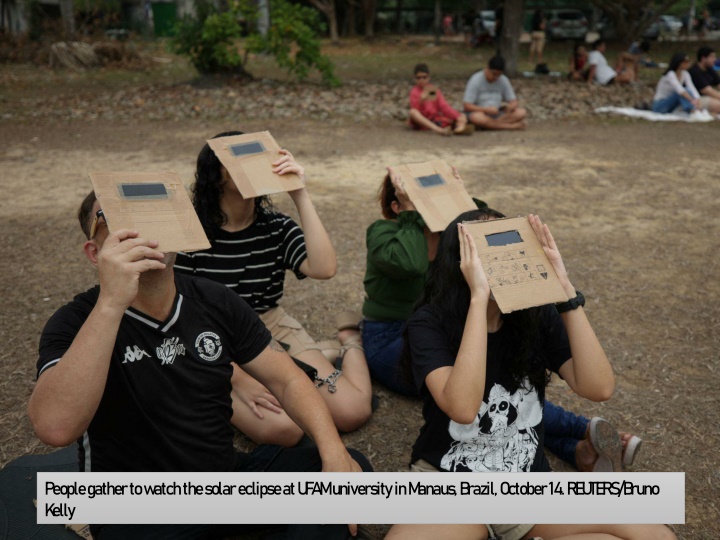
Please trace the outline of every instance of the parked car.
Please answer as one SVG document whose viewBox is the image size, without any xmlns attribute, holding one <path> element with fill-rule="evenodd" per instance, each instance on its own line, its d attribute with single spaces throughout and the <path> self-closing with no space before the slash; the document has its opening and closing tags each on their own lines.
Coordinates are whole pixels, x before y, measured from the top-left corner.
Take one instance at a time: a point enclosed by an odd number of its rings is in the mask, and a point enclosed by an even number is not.
<svg viewBox="0 0 720 540">
<path fill-rule="evenodd" d="M 548 39 L 583 39 L 588 31 L 588 21 L 585 15 L 582 11 L 575 9 L 556 9 L 546 11 L 546 32 Z"/>
<path fill-rule="evenodd" d="M 663 34 L 674 35 L 678 35 L 683 25 L 682 21 L 678 18 L 672 15 L 662 15 L 658 18 L 658 22 L 660 30 Z"/>
<path fill-rule="evenodd" d="M 493 39 L 495 36 L 496 21 L 495 12 L 491 10 L 483 10 L 478 12 L 478 16 L 475 20 L 475 34 L 479 36 L 488 36 Z"/>
</svg>

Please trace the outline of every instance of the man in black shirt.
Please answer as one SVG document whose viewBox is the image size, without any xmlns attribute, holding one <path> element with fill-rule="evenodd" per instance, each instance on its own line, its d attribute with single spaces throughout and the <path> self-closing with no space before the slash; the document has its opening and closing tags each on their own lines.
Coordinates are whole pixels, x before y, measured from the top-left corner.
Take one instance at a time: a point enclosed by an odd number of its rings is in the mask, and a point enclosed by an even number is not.
<svg viewBox="0 0 720 540">
<path fill-rule="evenodd" d="M 720 114 L 720 77 L 715 70 L 716 53 L 711 47 L 701 47 L 697 53 L 697 63 L 688 70 L 692 80 L 693 84 L 701 95 L 702 106 L 710 112 L 714 114 Z"/>
<path fill-rule="evenodd" d="M 243 300 L 225 286 L 203 279 L 173 274 L 174 254 L 157 251 L 158 242 L 140 237 L 138 231 L 122 230 L 110 234 L 93 192 L 83 202 L 78 217 L 88 239 L 84 246 L 85 255 L 98 269 L 100 285 L 80 295 L 52 315 L 41 336 L 37 383 L 29 402 L 29 415 L 39 439 L 53 446 L 65 446 L 78 441 L 80 470 L 102 472 L 145 471 L 327 471 L 346 472 L 362 470 L 341 442 L 325 403 L 305 374 L 292 361 Z M 235 453 L 231 423 L 231 361 L 236 363 L 271 390 L 291 417 L 316 443 L 318 448 L 284 449 L 266 446 L 251 454 Z M 102 538 L 203 537 L 216 531 L 207 526 L 114 526 L 93 529 Z M 323 530 L 322 537 L 345 538 L 348 528 L 334 526 Z M 359 453 L 353 454 L 366 468 L 370 468 Z M 305 527 L 301 537 L 317 534 Z"/>
</svg>

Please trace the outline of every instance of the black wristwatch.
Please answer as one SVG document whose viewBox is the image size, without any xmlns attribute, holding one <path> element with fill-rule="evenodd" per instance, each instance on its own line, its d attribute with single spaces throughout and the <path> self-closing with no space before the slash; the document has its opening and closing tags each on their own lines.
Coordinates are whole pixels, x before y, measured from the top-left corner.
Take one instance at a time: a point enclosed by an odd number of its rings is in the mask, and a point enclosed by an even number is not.
<svg viewBox="0 0 720 540">
<path fill-rule="evenodd" d="M 556 304 L 556 308 L 559 313 L 563 313 L 569 311 L 577 309 L 577 308 L 585 305 L 585 299 L 583 295 L 580 291 L 576 291 L 576 297 L 571 299 L 566 302 Z"/>
</svg>

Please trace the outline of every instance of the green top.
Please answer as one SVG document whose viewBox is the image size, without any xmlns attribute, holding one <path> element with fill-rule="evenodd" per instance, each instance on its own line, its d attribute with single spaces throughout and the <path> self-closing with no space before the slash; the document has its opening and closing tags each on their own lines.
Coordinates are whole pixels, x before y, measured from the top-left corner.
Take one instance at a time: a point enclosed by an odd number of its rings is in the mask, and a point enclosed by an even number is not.
<svg viewBox="0 0 720 540">
<path fill-rule="evenodd" d="M 363 305 L 363 316 L 369 319 L 381 321 L 407 320 L 411 314 L 414 304 L 421 297 L 429 264 L 427 242 L 423 231 L 424 221 L 417 211 L 402 211 L 396 220 L 378 220 L 368 228 L 366 237 L 367 253 L 367 264 L 364 283 L 366 298 Z"/>
</svg>

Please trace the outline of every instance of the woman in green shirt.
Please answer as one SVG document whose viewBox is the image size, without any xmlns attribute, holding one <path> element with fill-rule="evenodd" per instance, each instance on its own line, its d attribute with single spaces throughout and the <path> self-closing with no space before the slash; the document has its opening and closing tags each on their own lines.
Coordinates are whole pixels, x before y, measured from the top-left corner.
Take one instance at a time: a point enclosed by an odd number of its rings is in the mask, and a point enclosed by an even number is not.
<svg viewBox="0 0 720 540">
<path fill-rule="evenodd" d="M 422 292 L 429 263 L 434 257 L 440 234 L 429 231 L 420 215 L 401 187 L 401 178 L 388 167 L 388 173 L 382 183 L 378 197 L 384 219 L 376 221 L 368 228 L 366 236 L 367 261 L 364 285 L 366 296 L 363 306 L 362 338 L 368 365 L 372 377 L 392 390 L 405 395 L 417 395 L 413 386 L 401 376 L 398 367 L 402 349 L 402 335 L 405 324 Z"/>
</svg>

